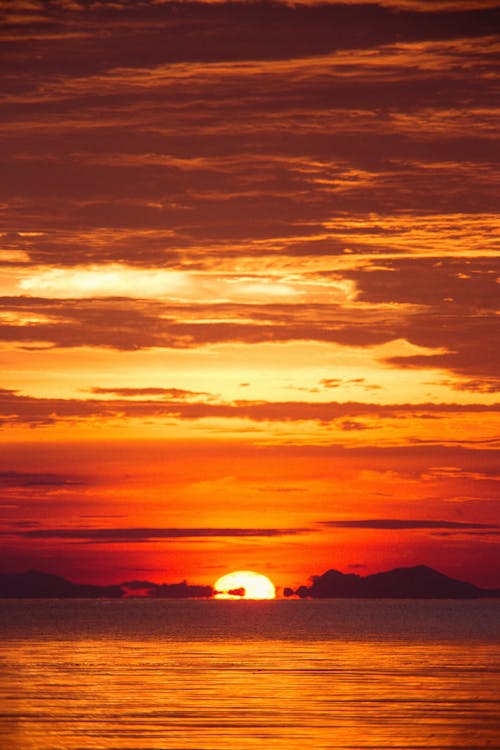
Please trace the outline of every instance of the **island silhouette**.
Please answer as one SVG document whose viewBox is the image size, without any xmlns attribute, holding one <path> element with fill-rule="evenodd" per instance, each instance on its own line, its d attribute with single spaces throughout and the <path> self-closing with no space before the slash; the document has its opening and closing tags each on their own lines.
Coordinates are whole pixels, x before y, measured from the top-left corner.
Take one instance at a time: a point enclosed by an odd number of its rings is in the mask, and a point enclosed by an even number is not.
<svg viewBox="0 0 500 750">
<path fill-rule="evenodd" d="M 473 584 L 451 578 L 425 564 L 411 567 L 402 567 L 364 577 L 351 573 L 345 574 L 332 568 L 321 575 L 311 577 L 309 586 L 302 585 L 295 590 L 287 586 L 283 591 L 284 597 L 293 597 L 317 599 L 332 598 L 379 598 L 472 599 L 500 597 L 500 589 L 483 589 Z M 178 599 L 195 598 L 212 598 L 217 593 L 210 585 L 194 585 L 186 582 L 158 584 L 150 581 L 132 581 L 106 586 L 74 583 L 63 577 L 35 570 L 30 570 L 22 573 L 0 574 L 0 598 L 103 598 L 144 597 Z"/>
<path fill-rule="evenodd" d="M 285 589 L 284 594 L 289 596 L 296 595 L 302 598 L 421 598 L 470 599 L 499 597 L 500 589 L 482 589 L 473 584 L 451 578 L 425 564 L 411 567 L 402 567 L 364 577 L 353 573 L 345 574 L 332 568 L 321 575 L 311 577 L 311 586 L 300 586 L 297 590 Z"/>
</svg>

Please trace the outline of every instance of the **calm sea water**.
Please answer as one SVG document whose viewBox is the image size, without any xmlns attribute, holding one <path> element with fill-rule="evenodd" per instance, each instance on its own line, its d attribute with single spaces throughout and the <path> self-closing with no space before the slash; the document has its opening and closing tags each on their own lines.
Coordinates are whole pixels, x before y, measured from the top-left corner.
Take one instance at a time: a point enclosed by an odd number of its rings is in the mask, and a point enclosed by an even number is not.
<svg viewBox="0 0 500 750">
<path fill-rule="evenodd" d="M 500 601 L 398 601 L 354 600 L 252 602 L 137 600 L 73 600 L 5 601 L 0 602 L 0 750 L 247 750 L 251 748 L 282 750 L 376 748 L 500 748 Z"/>
</svg>

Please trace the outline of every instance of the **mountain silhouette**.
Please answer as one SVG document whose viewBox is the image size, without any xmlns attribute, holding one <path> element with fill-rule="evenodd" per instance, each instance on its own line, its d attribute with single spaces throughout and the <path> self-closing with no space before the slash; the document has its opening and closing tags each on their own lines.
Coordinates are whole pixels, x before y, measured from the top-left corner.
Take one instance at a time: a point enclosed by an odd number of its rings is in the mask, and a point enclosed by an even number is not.
<svg viewBox="0 0 500 750">
<path fill-rule="evenodd" d="M 106 597 L 119 598 L 125 593 L 120 586 L 104 586 L 81 584 L 75 584 L 62 577 L 34 570 L 30 570 L 24 573 L 10 574 L 0 574 L 0 598 L 95 598 Z"/>
<path fill-rule="evenodd" d="M 293 593 L 302 598 L 421 598 L 469 599 L 500 597 L 500 590 L 481 589 L 473 584 L 460 581 L 449 577 L 425 565 L 401 568 L 362 577 L 356 574 L 344 574 L 336 570 L 329 570 L 319 576 L 312 576 L 310 586 L 301 586 Z"/>
</svg>

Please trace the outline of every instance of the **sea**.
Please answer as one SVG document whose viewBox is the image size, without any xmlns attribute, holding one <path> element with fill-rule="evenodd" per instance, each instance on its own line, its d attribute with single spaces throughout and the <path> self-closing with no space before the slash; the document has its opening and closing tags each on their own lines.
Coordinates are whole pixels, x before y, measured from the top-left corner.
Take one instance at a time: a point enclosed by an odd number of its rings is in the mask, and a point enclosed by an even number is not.
<svg viewBox="0 0 500 750">
<path fill-rule="evenodd" d="M 500 748 L 500 600 L 451 601 L 437 600 L 296 600 L 248 601 L 135 599 L 112 600 L 4 600 L 0 601 L 0 750 L 309 750 L 481 748 Z"/>
</svg>

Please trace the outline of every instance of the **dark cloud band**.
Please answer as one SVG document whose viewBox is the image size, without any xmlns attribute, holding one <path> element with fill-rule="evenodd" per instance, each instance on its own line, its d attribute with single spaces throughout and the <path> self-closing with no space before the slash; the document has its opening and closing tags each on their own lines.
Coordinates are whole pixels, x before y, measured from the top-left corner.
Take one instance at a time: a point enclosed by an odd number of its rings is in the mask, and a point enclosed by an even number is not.
<svg viewBox="0 0 500 750">
<path fill-rule="evenodd" d="M 271 538 L 298 534 L 303 533 L 304 529 L 248 528 L 154 528 L 149 527 L 131 528 L 85 528 L 39 529 L 23 532 L 21 536 L 32 539 L 86 540 L 92 542 L 134 542 L 155 541 L 173 539 L 230 538 Z"/>
</svg>

